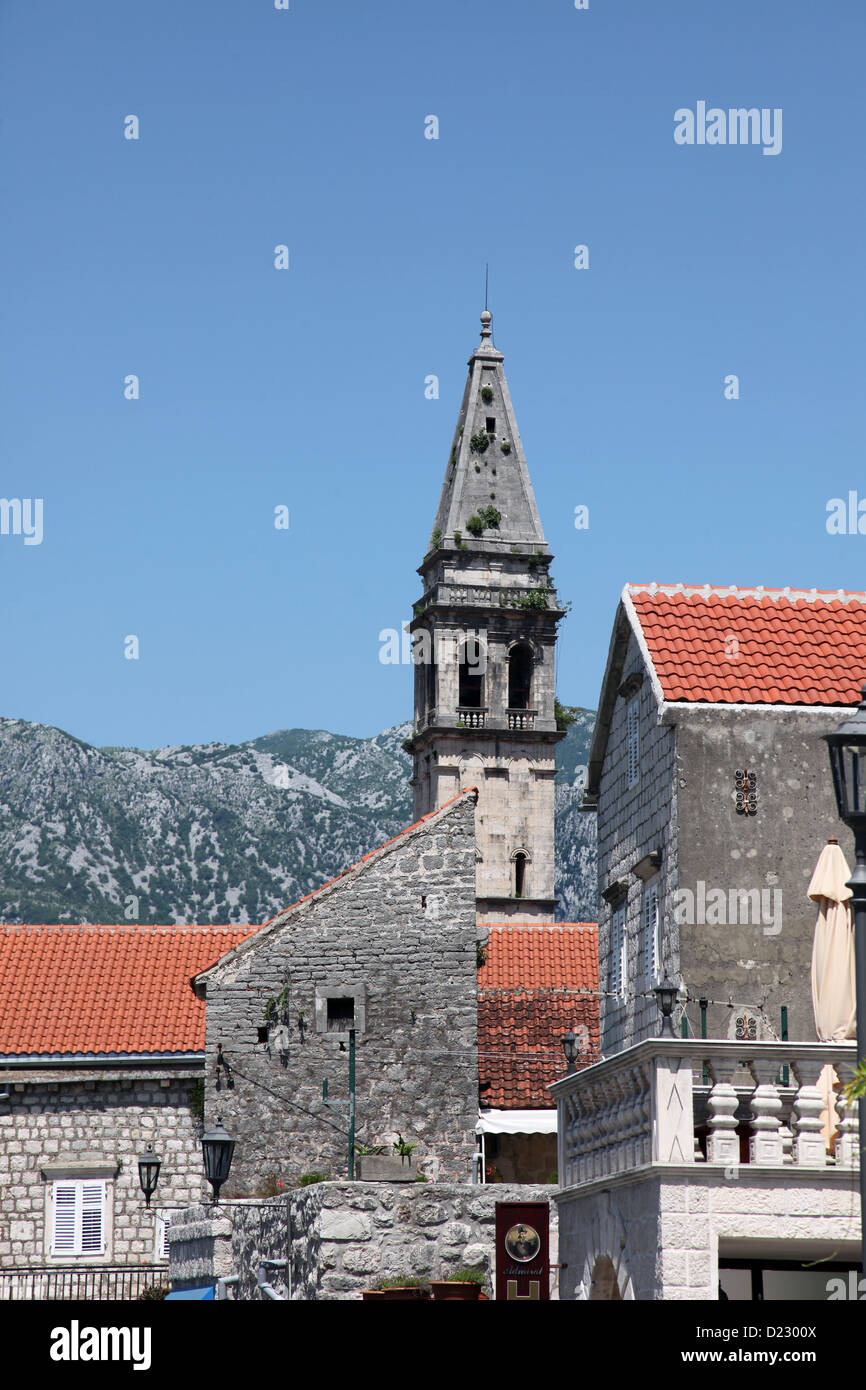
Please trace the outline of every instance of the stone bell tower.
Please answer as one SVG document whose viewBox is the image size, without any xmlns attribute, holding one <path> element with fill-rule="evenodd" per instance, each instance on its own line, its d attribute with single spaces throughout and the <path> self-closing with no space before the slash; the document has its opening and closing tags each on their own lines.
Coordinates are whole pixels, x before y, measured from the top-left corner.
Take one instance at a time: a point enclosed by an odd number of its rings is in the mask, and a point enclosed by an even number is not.
<svg viewBox="0 0 866 1390">
<path fill-rule="evenodd" d="M 557 730 L 554 709 L 554 660 L 557 624 L 562 615 L 548 570 L 552 559 L 541 527 L 503 367 L 503 356 L 492 343 L 491 313 L 483 311 L 481 341 L 469 360 L 469 372 L 428 551 L 418 571 L 423 581 L 423 597 L 415 605 L 411 627 L 415 662 L 414 789 L 416 818 L 431 811 L 466 787 L 476 786 L 477 908 L 480 925 L 509 919 L 552 922 L 554 915 L 554 805 L 555 745 L 565 734 Z"/>
</svg>

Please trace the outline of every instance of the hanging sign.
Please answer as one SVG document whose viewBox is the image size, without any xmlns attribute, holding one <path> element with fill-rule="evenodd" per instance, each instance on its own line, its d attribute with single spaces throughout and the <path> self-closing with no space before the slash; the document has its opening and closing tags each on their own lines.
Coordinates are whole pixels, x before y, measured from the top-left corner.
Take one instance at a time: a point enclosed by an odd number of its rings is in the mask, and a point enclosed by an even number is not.
<svg viewBox="0 0 866 1390">
<path fill-rule="evenodd" d="M 496 1300 L 519 1300 L 544 1301 L 549 1299 L 550 1274 L 549 1253 L 549 1204 L 545 1202 L 496 1202 Z"/>
</svg>

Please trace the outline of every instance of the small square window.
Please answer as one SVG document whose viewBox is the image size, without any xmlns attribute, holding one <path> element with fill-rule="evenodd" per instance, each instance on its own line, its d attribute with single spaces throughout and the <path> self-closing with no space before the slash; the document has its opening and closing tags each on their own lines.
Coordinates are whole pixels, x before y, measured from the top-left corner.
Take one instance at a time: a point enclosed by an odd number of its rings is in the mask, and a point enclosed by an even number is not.
<svg viewBox="0 0 866 1390">
<path fill-rule="evenodd" d="M 328 997 L 327 1002 L 327 1032 L 346 1032 L 354 1027 L 354 997 Z"/>
<path fill-rule="evenodd" d="M 490 435 L 495 435 L 496 431 L 496 421 L 495 417 L 486 417 L 486 432 Z"/>
</svg>

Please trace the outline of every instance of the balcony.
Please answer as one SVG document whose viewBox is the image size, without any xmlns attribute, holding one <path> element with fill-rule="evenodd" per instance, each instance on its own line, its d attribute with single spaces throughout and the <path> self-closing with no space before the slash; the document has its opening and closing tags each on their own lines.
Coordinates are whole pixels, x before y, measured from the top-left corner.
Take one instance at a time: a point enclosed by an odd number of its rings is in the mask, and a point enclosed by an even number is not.
<svg viewBox="0 0 866 1390">
<path fill-rule="evenodd" d="M 840 1082 L 849 1080 L 856 1065 L 856 1044 L 782 1043 L 656 1038 L 639 1044 L 556 1083 L 550 1089 L 558 1104 L 559 1183 L 567 1189 L 655 1165 L 723 1165 L 726 1169 L 752 1164 L 755 1169 L 782 1168 L 814 1176 L 826 1168 L 855 1169 L 859 1162 L 857 1106 L 842 1107 L 838 1099 L 834 1157 L 827 1154 L 821 1119 L 824 1103 L 817 1082 L 825 1065 L 832 1065 Z"/>
<path fill-rule="evenodd" d="M 0 1301 L 128 1301 L 135 1300 L 149 1285 L 169 1285 L 168 1264 L 144 1266 L 33 1266 L 25 1268 L 0 1270 Z"/>
<path fill-rule="evenodd" d="M 507 714 L 508 730 L 534 730 L 537 713 L 536 709 L 508 709 Z"/>
<path fill-rule="evenodd" d="M 458 707 L 456 711 L 456 720 L 458 725 L 469 728 L 485 728 L 488 711 L 487 708 L 471 707 Z"/>
</svg>

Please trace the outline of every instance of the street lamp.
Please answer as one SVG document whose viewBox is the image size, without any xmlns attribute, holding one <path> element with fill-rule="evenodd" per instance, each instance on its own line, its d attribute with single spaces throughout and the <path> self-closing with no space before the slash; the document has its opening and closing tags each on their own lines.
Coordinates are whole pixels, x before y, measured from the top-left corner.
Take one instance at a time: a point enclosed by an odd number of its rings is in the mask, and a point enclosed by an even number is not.
<svg viewBox="0 0 866 1390">
<path fill-rule="evenodd" d="M 579 1041 L 577 1036 L 572 1029 L 561 1039 L 563 1049 L 567 1063 L 567 1068 L 566 1075 L 571 1075 L 576 1073 L 576 1068 L 575 1063 L 579 1054 Z"/>
<path fill-rule="evenodd" d="M 138 1158 L 138 1167 L 140 1187 L 145 1197 L 146 1205 L 149 1209 L 151 1198 L 157 1187 L 161 1165 L 161 1159 L 154 1154 L 152 1145 L 148 1144 L 146 1152 Z"/>
<path fill-rule="evenodd" d="M 679 986 L 665 979 L 653 988 L 662 1016 L 662 1024 L 660 1036 L 670 1035 L 675 1036 L 672 1020 L 673 1007 L 679 991 Z"/>
<path fill-rule="evenodd" d="M 856 864 L 847 886 L 850 890 L 854 921 L 856 1012 L 857 1026 L 857 1055 L 859 1064 L 866 1060 L 866 684 L 863 684 L 859 708 L 832 732 L 823 736 L 828 746 L 838 813 L 841 820 L 854 832 Z M 860 1190 L 861 1222 L 861 1267 L 866 1278 L 866 1142 L 866 1100 L 860 1098 L 859 1103 Z"/>
<path fill-rule="evenodd" d="M 220 1189 L 228 1177 L 235 1146 L 235 1142 L 222 1125 L 221 1119 L 218 1115 L 216 1127 L 204 1135 L 201 1140 L 205 1175 L 212 1187 L 214 1205 L 218 1200 Z"/>
</svg>

